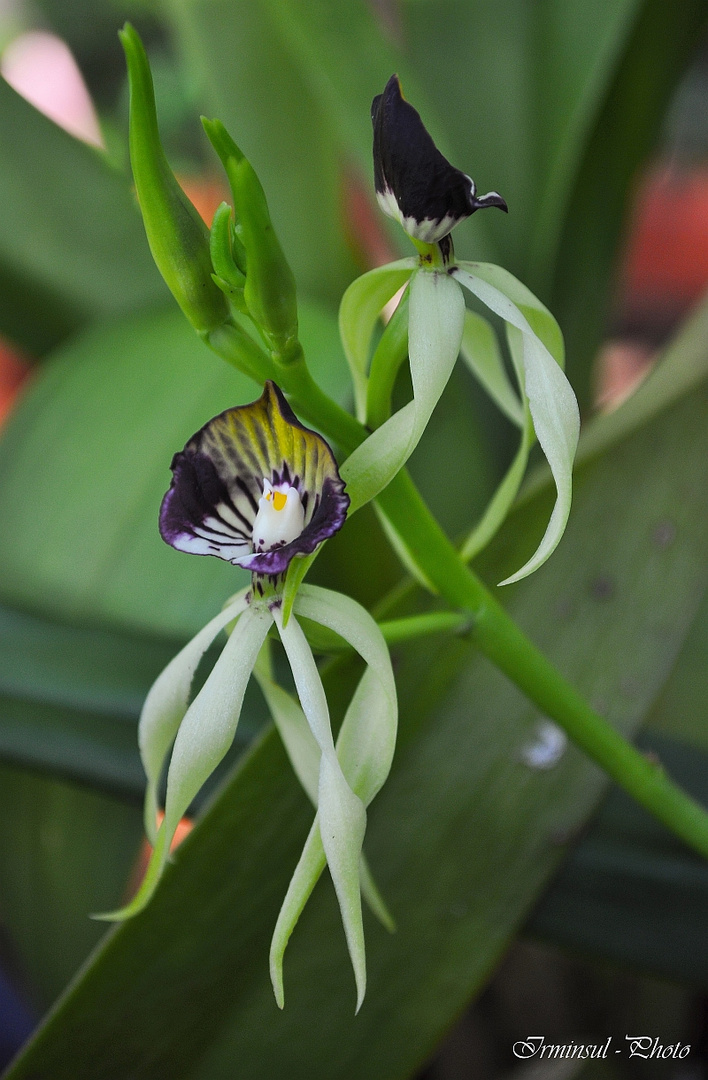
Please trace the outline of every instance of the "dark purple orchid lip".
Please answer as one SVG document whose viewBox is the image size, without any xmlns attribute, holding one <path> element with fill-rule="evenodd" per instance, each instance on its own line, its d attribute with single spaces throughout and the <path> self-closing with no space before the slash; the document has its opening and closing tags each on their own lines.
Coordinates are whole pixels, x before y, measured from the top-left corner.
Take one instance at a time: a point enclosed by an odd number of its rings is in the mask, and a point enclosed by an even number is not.
<svg viewBox="0 0 708 1080">
<path fill-rule="evenodd" d="M 440 153 L 417 112 L 403 97 L 398 76 L 392 75 L 382 93 L 374 98 L 372 105 L 374 173 L 377 198 L 384 212 L 399 219 L 405 230 L 416 239 L 428 243 L 440 242 L 458 223 L 480 209 L 495 206 L 507 212 L 507 203 L 496 191 L 477 197 L 475 183 L 471 178 L 455 167 Z"/>
<path fill-rule="evenodd" d="M 269 380 L 259 401 L 224 411 L 200 429 L 172 459 L 173 480 L 160 508 L 160 533 L 166 542 L 177 549 L 200 555 L 213 555 L 261 574 L 276 575 L 284 572 L 294 556 L 308 554 L 342 527 L 350 504 L 331 449 L 321 436 L 300 424 L 278 387 Z M 304 526 L 301 533 L 289 543 L 261 552 L 252 551 L 252 534 L 265 478 L 275 485 L 286 483 L 297 489 L 304 512 Z"/>
</svg>

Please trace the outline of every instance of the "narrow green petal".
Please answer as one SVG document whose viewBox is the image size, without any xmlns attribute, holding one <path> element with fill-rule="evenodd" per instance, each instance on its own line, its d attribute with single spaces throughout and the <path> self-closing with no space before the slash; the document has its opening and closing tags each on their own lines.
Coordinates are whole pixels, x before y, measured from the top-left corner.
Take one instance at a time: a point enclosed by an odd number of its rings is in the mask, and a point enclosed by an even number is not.
<svg viewBox="0 0 708 1080">
<path fill-rule="evenodd" d="M 326 626 L 345 639 L 377 674 L 392 707 L 397 706 L 396 688 L 388 649 L 380 629 L 371 615 L 359 604 L 350 597 L 318 586 L 302 584 L 295 603 L 296 612 Z"/>
<path fill-rule="evenodd" d="M 120 920 L 136 914 L 146 906 L 157 887 L 168 857 L 171 843 L 180 820 L 204 782 L 222 759 L 232 743 L 239 718 L 247 682 L 272 619 L 267 609 L 248 607 L 239 619 L 207 681 L 187 711 L 177 733 L 168 775 L 165 816 L 157 834 L 156 842 L 145 877 L 135 898 L 124 908 L 101 918 Z"/>
<path fill-rule="evenodd" d="M 152 844 L 156 841 L 157 790 L 164 760 L 187 710 L 192 681 L 199 662 L 219 632 L 231 621 L 239 616 L 246 606 L 246 589 L 235 596 L 226 608 L 206 625 L 174 658 L 159 676 L 149 691 L 140 716 L 138 738 L 141 756 L 148 781 L 145 802 L 145 831 Z"/>
<path fill-rule="evenodd" d="M 560 541 L 569 515 L 572 497 L 572 468 L 580 430 L 579 410 L 572 388 L 557 361 L 514 302 L 494 285 L 458 267 L 454 276 L 487 306 L 523 335 L 524 388 L 539 443 L 549 463 L 557 489 L 557 498 L 547 529 L 536 552 L 520 570 L 499 584 L 510 584 L 527 576 L 541 566 L 553 552 Z M 522 287 L 512 277 L 515 292 Z"/>
<path fill-rule="evenodd" d="M 361 892 L 371 911 L 382 925 L 391 933 L 396 932 L 396 923 L 387 906 L 373 877 L 364 854 L 362 853 L 360 865 Z"/>
<path fill-rule="evenodd" d="M 496 490 L 481 519 L 468 536 L 461 549 L 461 557 L 466 561 L 473 559 L 491 540 L 506 518 L 517 495 L 525 474 L 530 450 L 535 441 L 533 422 L 527 410 L 518 450 L 508 470 Z"/>
<path fill-rule="evenodd" d="M 303 710 L 291 695 L 276 683 L 259 659 L 253 672 L 263 693 L 270 712 L 283 743 L 296 776 L 313 805 L 317 806 L 319 776 L 321 752 L 309 726 Z M 268 648 L 267 640 L 263 648 Z"/>
<path fill-rule="evenodd" d="M 364 944 L 359 875 L 359 864 L 366 823 L 366 813 L 362 801 L 354 794 L 346 780 L 335 751 L 326 699 L 315 661 L 302 629 L 293 615 L 285 628 L 282 617 L 276 608 L 274 613 L 280 634 L 292 671 L 299 698 L 310 728 L 321 750 L 318 796 L 318 812 L 323 845 L 338 901 L 357 987 L 357 1011 L 363 999 L 366 981 Z"/>
<path fill-rule="evenodd" d="M 265 653 L 269 644 L 266 640 L 254 670 L 254 674 L 263 692 L 295 773 L 313 805 L 317 808 L 320 759 L 320 751 L 301 708 L 292 696 L 273 681 Z M 360 864 L 362 893 L 374 914 L 388 930 L 392 930 L 395 925 L 374 882 L 362 853 Z M 353 777 L 344 770 L 347 781 L 352 787 Z M 356 794 L 363 798 L 362 792 L 353 787 Z M 294 926 L 294 922 L 288 929 L 288 938 Z M 341 762 L 338 739 L 337 752 Z"/>
<path fill-rule="evenodd" d="M 474 312 L 468 310 L 465 314 L 465 323 L 462 340 L 461 355 L 465 363 L 500 409 L 517 427 L 522 428 L 524 423 L 524 411 L 523 406 L 511 384 L 505 368 L 498 339 L 494 329 L 486 319 Z"/>
<path fill-rule="evenodd" d="M 367 375 L 372 337 L 381 312 L 384 306 L 410 277 L 417 265 L 417 258 L 406 258 L 368 272 L 355 280 L 345 292 L 340 305 L 339 318 L 340 334 L 352 377 L 358 419 L 362 422 L 366 420 Z"/>
<path fill-rule="evenodd" d="M 563 335 L 557 320 L 545 305 L 520 281 L 504 268 L 494 264 L 460 261 L 457 267 L 494 287 L 511 301 L 525 317 L 529 325 L 549 351 L 561 368 L 565 366 L 565 352 Z"/>
<path fill-rule="evenodd" d="M 387 516 L 378 502 L 374 502 L 374 509 L 383 530 L 393 550 L 398 557 L 404 569 L 424 588 L 433 595 L 437 595 L 438 591 L 419 565 L 402 536 Z"/>
<path fill-rule="evenodd" d="M 270 975 L 277 1004 L 281 1010 L 284 1006 L 283 957 L 290 937 L 306 903 L 326 864 L 326 859 L 320 833 L 318 816 L 316 816 L 290 883 L 276 923 L 270 950 Z"/>
<path fill-rule="evenodd" d="M 356 1013 L 361 1006 L 366 990 L 366 966 L 359 872 L 361 852 L 366 828 L 366 812 L 362 802 L 350 789 L 337 758 L 323 753 L 321 760 L 318 807 L 322 841 L 340 909 L 357 989 Z"/>
<path fill-rule="evenodd" d="M 391 480 L 405 463 L 417 445 L 448 381 L 458 355 L 463 333 L 465 308 L 463 295 L 456 282 L 447 273 L 420 271 L 414 277 L 410 285 L 409 356 L 414 398 L 404 408 L 398 411 L 357 448 L 347 460 L 340 471 L 351 500 L 350 513 L 375 497 Z"/>
<path fill-rule="evenodd" d="M 564 374 L 535 335 L 528 334 L 523 336 L 526 374 L 526 388 L 536 435 L 549 464 L 557 489 L 557 499 L 544 536 L 535 553 L 521 569 L 499 584 L 511 584 L 531 574 L 545 562 L 560 542 L 570 513 L 572 497 L 572 469 L 580 431 L 580 419 L 576 398 Z"/>
<path fill-rule="evenodd" d="M 179 822 L 203 784 L 221 761 L 232 744 L 239 718 L 247 683 L 272 620 L 269 610 L 259 607 L 248 607 L 237 623 L 204 686 L 187 711 L 176 738 L 168 774 L 164 825 L 171 841 Z"/>
</svg>

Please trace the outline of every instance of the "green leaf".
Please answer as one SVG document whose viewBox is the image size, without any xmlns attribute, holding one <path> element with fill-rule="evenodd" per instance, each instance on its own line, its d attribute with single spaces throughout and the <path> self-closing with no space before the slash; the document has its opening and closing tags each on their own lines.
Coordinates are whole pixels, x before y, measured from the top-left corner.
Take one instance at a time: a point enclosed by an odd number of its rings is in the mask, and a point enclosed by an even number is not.
<svg viewBox="0 0 708 1080">
<path fill-rule="evenodd" d="M 544 266 L 550 288 L 542 292 L 564 328 L 569 359 L 569 374 L 582 405 L 589 400 L 592 363 L 605 331 L 618 243 L 625 225 L 632 182 L 639 168 L 653 150 L 669 99 L 689 60 L 696 51 L 708 14 L 705 0 L 682 0 L 671 7 L 660 0 L 647 0 L 637 5 L 614 64 L 607 69 L 607 78 L 582 144 L 578 143 L 572 186 L 565 201 L 564 220 Z"/>
<path fill-rule="evenodd" d="M 140 809 L 76 785 L 36 775 L 2 763 L 0 767 L 0 889 L 3 899 L 3 924 L 21 966 L 31 998 L 40 1011 L 48 1007 L 101 937 L 104 929 L 87 918 L 88 912 L 112 902 L 122 893 L 137 857 L 142 833 Z"/>
<path fill-rule="evenodd" d="M 396 936 L 368 927 L 369 990 L 366 1005 L 354 1022 L 343 941 L 332 893 L 326 886 L 316 889 L 291 941 L 286 969 L 290 1002 L 281 1017 L 273 1004 L 265 960 L 273 924 L 311 820 L 309 808 L 274 736 L 267 736 L 256 746 L 180 850 L 147 911 L 112 935 L 8 1076 L 50 1075 L 57 1080 L 155 1074 L 213 1080 L 233 1076 L 234 1062 L 250 1078 L 305 1074 L 330 1080 L 380 1079 L 410 1075 L 484 980 L 596 802 L 604 784 L 598 770 L 571 746 L 552 769 L 536 770 L 523 763 L 540 718 L 513 687 L 463 641 L 436 646 L 427 641 L 398 655 L 398 675 L 402 728 L 392 774 L 370 811 L 368 855 L 399 927 Z M 708 574 L 708 458 L 691 450 L 702 443 L 708 409 L 708 393 L 702 388 L 580 470 L 566 541 L 542 572 L 508 590 L 509 609 L 554 663 L 625 732 L 632 732 L 655 700 L 690 623 Z M 483 561 L 493 581 L 518 564 L 529 531 L 548 515 L 548 493 L 542 492 L 512 515 Z M 654 526 L 669 518 L 676 526 L 674 543 L 656 543 Z M 311 1015 L 319 1016 L 317 1039 L 312 1038 Z M 612 530 L 598 530 L 597 520 L 612 521 Z"/>
<path fill-rule="evenodd" d="M 21 98 L 4 80 L 0 80 L 0 143 L 6 148 L 0 170 L 0 198 L 3 208 L 0 225 L 0 331 L 34 354 L 44 353 L 73 330 L 90 320 L 149 307 L 168 295 L 151 258 L 140 217 L 126 177 L 109 165 L 102 153 L 67 134 Z"/>
<path fill-rule="evenodd" d="M 685 984 L 703 987 L 707 985 L 708 957 L 705 929 L 705 912 L 708 899 L 708 868 L 704 860 L 684 848 L 672 834 L 618 789 L 613 788 L 589 831 L 571 855 L 527 924 L 526 932 L 575 951 L 609 959 L 612 963 L 633 968 Z M 656 755 L 679 784 L 705 805 L 708 801 L 708 754 L 677 740 L 648 731 L 639 739 L 644 752 Z"/>
</svg>

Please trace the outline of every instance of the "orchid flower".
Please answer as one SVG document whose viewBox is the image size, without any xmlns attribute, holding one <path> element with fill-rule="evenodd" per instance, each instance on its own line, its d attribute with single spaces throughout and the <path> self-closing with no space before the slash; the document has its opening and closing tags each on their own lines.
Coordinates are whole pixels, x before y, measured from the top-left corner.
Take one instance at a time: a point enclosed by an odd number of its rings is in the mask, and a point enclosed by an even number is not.
<svg viewBox="0 0 708 1080">
<path fill-rule="evenodd" d="M 366 974 L 360 891 L 383 922 L 391 922 L 362 857 L 367 806 L 388 776 L 395 743 L 397 719 L 396 693 L 388 650 L 375 621 L 357 602 L 325 589 L 301 585 L 288 619 L 284 610 L 283 589 L 286 571 L 294 558 L 310 554 L 345 523 L 349 501 L 331 449 L 322 437 L 299 423 L 276 384 L 267 381 L 262 398 L 251 404 L 230 409 L 205 424 L 172 459 L 173 481 L 161 505 L 159 524 L 164 541 L 181 551 L 220 558 L 252 571 L 252 587 L 233 596 L 219 613 L 179 653 L 157 679 L 146 698 L 139 725 L 139 743 L 147 780 L 144 827 L 155 848 L 138 894 L 124 909 L 101 917 L 122 920 L 145 908 L 159 882 L 176 828 L 200 788 L 225 755 L 233 741 L 249 676 L 255 671 L 297 775 L 316 808 L 316 816 L 277 923 L 271 954 L 271 970 L 278 1005 L 283 1006 L 282 960 L 288 938 L 325 864 L 330 867 L 357 984 L 357 1010 L 364 997 Z M 344 638 L 365 660 L 366 669 L 348 709 L 335 747 L 322 680 L 298 616 L 317 622 Z M 266 636 L 275 625 L 290 664 L 299 702 L 272 681 Z M 231 626 L 230 637 L 203 687 L 189 704 L 191 685 L 200 659 L 221 630 Z M 157 794 L 162 770 L 174 741 L 167 778 L 165 816 L 157 829 Z"/>
<path fill-rule="evenodd" d="M 495 191 L 479 197 L 473 180 L 449 163 L 436 147 L 417 112 L 403 97 L 398 77 L 394 75 L 372 105 L 375 189 L 380 208 L 402 225 L 420 254 L 371 271 L 355 281 L 345 293 L 340 310 L 340 329 L 353 380 L 358 418 L 377 429 L 349 458 L 342 469 L 355 507 L 377 496 L 413 452 L 445 387 L 460 350 L 470 368 L 508 418 L 520 429 L 520 445 L 516 456 L 482 518 L 462 546 L 463 557 L 470 559 L 490 540 L 508 512 L 521 484 L 531 447 L 537 439 L 549 463 L 557 489 L 557 500 L 545 533 L 537 549 L 525 565 L 502 584 L 520 580 L 543 564 L 560 541 L 569 515 L 572 491 L 572 466 L 579 434 L 579 413 L 575 396 L 563 371 L 564 356 L 562 335 L 551 313 L 510 273 L 494 265 L 455 260 L 450 230 L 477 211 L 493 206 L 507 212 L 506 201 Z M 413 400 L 377 427 L 382 408 L 381 395 L 390 395 L 396 370 L 405 357 L 395 333 L 384 334 L 369 368 L 371 343 L 381 310 L 403 285 L 408 289 L 408 351 L 413 387 Z M 463 287 L 504 322 L 518 392 L 510 382 L 494 330 L 484 317 L 465 309 Z M 383 520 L 397 550 L 412 571 L 421 577 L 400 536 Z"/>
</svg>

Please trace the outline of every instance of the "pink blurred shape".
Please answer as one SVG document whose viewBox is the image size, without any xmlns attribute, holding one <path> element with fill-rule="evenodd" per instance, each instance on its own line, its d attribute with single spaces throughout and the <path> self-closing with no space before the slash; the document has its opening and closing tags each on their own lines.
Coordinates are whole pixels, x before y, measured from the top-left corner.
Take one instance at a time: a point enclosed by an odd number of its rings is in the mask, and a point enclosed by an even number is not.
<svg viewBox="0 0 708 1080">
<path fill-rule="evenodd" d="M 70 133 L 83 141 L 100 147 L 104 144 L 95 110 L 81 73 L 69 48 L 59 37 L 44 31 L 29 31 L 17 37 L 4 50 L 0 64 L 0 72 L 13 88 L 40 111 Z"/>
</svg>

